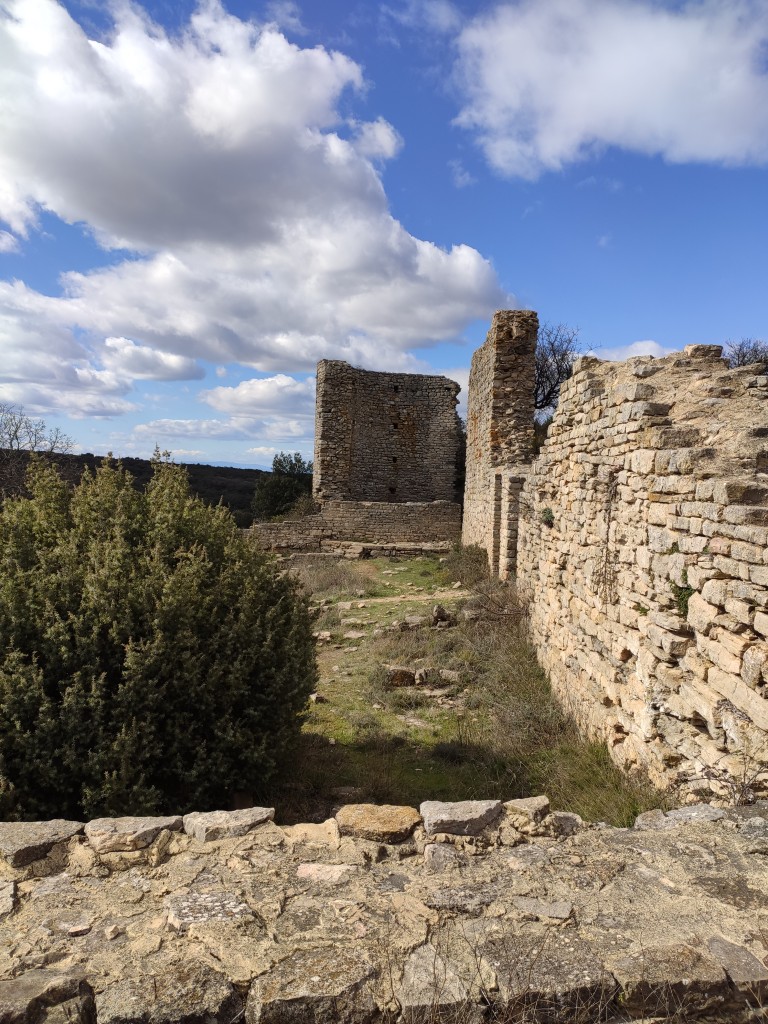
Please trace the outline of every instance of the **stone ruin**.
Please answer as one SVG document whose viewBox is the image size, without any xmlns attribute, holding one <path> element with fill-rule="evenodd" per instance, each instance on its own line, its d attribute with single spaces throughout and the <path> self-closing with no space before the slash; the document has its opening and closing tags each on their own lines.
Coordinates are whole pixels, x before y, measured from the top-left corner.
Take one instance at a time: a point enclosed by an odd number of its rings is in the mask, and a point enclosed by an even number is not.
<svg viewBox="0 0 768 1024">
<path fill-rule="evenodd" d="M 265 544 L 276 550 L 353 554 L 368 553 L 414 553 L 446 549 L 461 536 L 461 507 L 457 484 L 462 431 L 456 410 L 459 385 L 443 376 L 389 373 L 360 370 L 342 361 L 322 360 L 317 367 L 317 380 L 313 495 L 320 508 L 319 514 L 279 523 L 260 524 L 255 528 Z"/>
<path fill-rule="evenodd" d="M 546 796 L 512 801 L 425 802 L 419 807 L 344 805 L 324 823 L 277 825 L 271 807 L 152 818 L 0 823 L 0 1016 L 2 1024 L 470 1024 L 646 1024 L 711 1022 L 759 1024 L 768 1008 L 768 804 L 727 810 L 705 804 L 642 814 L 631 829 L 584 823 L 576 814 L 550 811 Z"/>
<path fill-rule="evenodd" d="M 558 695 L 586 732 L 606 742 L 619 765 L 644 769 L 659 787 L 684 782 L 687 789 L 740 798 L 768 789 L 768 378 L 755 365 L 729 369 L 719 346 L 694 345 L 663 358 L 639 357 L 620 364 L 582 357 L 564 386 L 541 453 L 532 460 L 532 385 L 537 316 L 529 310 L 497 313 L 485 344 L 473 357 L 470 387 L 463 541 L 485 547 L 493 571 L 503 578 L 514 571 L 529 606 L 531 639 Z"/>
<path fill-rule="evenodd" d="M 498 311 L 484 344 L 473 356 L 469 383 L 466 470 L 462 541 L 485 548 L 492 572 L 502 578 L 515 574 L 530 609 L 531 640 L 557 694 L 587 733 L 604 741 L 620 766 L 643 769 L 655 784 L 743 797 L 768 790 L 768 378 L 756 365 L 729 369 L 718 346 L 695 345 L 663 358 L 639 357 L 620 364 L 582 357 L 565 385 L 542 451 L 534 460 L 533 399 L 538 318 L 531 310 Z M 442 377 L 367 372 L 333 360 L 319 363 L 314 491 L 322 512 L 299 521 L 258 527 L 266 542 L 277 548 L 337 552 L 415 552 L 445 548 L 460 535 L 461 511 L 455 500 L 455 468 L 461 438 L 455 410 L 458 385 Z"/>
</svg>

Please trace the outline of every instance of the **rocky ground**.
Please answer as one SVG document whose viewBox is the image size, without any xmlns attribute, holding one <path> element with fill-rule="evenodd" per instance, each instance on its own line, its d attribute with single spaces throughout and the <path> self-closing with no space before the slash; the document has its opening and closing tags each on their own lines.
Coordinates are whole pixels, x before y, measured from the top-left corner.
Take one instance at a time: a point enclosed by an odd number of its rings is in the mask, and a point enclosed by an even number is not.
<svg viewBox="0 0 768 1024">
<path fill-rule="evenodd" d="M 346 805 L 326 822 L 279 827 L 265 808 L 157 819 L 104 819 L 92 822 L 0 823 L 0 1022 L 4 1024 L 79 1021 L 83 1024 L 280 1024 L 519 1021 L 768 1021 L 768 805 L 723 810 L 704 805 L 644 813 L 629 830 L 584 823 L 574 814 L 550 811 L 546 797 L 518 801 L 426 802 L 420 808 Z"/>
</svg>

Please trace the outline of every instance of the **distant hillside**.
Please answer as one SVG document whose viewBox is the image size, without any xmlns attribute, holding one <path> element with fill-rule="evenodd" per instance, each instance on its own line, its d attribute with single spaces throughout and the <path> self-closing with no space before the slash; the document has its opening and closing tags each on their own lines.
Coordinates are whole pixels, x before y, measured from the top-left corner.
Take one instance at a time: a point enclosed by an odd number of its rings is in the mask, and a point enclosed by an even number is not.
<svg viewBox="0 0 768 1024">
<path fill-rule="evenodd" d="M 215 505 L 221 501 L 230 508 L 239 525 L 248 527 L 253 519 L 250 507 L 257 481 L 268 473 L 262 470 L 194 464 L 185 464 L 192 491 L 209 504 Z M 57 454 L 49 457 L 58 467 L 63 477 L 72 482 L 78 481 L 85 467 L 95 469 L 101 462 L 103 457 L 85 453 L 76 455 Z M 151 464 L 149 460 L 127 457 L 118 460 L 134 478 L 139 489 L 145 487 L 151 477 Z M 27 453 L 11 453 L 6 450 L 0 450 L 4 463 L 9 457 L 26 462 Z M 22 468 L 20 464 L 16 472 L 21 476 Z"/>
</svg>

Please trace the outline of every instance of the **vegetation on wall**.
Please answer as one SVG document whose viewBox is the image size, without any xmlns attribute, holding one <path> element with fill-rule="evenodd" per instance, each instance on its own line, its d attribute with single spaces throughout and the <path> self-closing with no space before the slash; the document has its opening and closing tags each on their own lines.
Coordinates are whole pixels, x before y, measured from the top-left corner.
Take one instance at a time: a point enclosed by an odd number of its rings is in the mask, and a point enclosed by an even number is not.
<svg viewBox="0 0 768 1024">
<path fill-rule="evenodd" d="M 106 462 L 71 490 L 49 464 L 33 463 L 28 482 L 29 497 L 8 498 L 0 509 L 0 817 L 25 819 L 173 812 L 228 807 L 233 791 L 262 787 L 276 776 L 281 756 L 299 731 L 301 714 L 316 680 L 311 615 L 293 580 L 277 572 L 271 559 L 239 530 L 225 508 L 212 508 L 190 495 L 185 470 L 156 457 L 151 484 L 141 493 L 122 466 Z"/>
</svg>

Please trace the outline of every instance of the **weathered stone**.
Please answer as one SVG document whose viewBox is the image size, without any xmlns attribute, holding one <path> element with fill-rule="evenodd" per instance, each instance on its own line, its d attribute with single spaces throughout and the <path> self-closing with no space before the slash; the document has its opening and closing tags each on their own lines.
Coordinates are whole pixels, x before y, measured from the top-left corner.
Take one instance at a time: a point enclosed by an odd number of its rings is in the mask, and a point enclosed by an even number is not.
<svg viewBox="0 0 768 1024">
<path fill-rule="evenodd" d="M 747 949 L 720 936 L 712 936 L 707 943 L 707 948 L 714 959 L 726 972 L 732 983 L 745 995 L 762 1000 L 768 995 L 768 967 Z"/>
<path fill-rule="evenodd" d="M 41 1017 L 46 1008 L 56 1007 L 74 1000 L 85 1004 L 94 993 L 85 979 L 84 972 L 67 969 L 61 971 L 53 969 L 33 969 L 11 979 L 0 979 L 0 1023 L 5 1024 L 37 1024 L 38 1020 L 49 1019 Z"/>
<path fill-rule="evenodd" d="M 519 828 L 527 831 L 538 824 L 550 813 L 550 801 L 545 795 L 507 801 L 503 805 L 505 810 Z"/>
<path fill-rule="evenodd" d="M 384 668 L 386 672 L 386 683 L 387 687 L 393 688 L 405 686 L 412 686 L 416 684 L 415 672 L 413 669 L 403 666 L 385 665 Z"/>
<path fill-rule="evenodd" d="M 659 1016 L 681 1012 L 695 1019 L 694 1015 L 704 1010 L 712 1010 L 721 1005 L 729 994 L 728 982 L 725 973 L 715 960 L 684 944 L 648 948 L 627 956 L 608 958 L 607 966 L 621 987 L 620 1001 L 626 1009 L 632 1011 L 642 1010 L 644 1016 Z"/>
<path fill-rule="evenodd" d="M 425 845 L 423 855 L 425 867 L 431 871 L 437 872 L 449 870 L 457 867 L 467 860 L 453 846 L 443 843 Z"/>
<path fill-rule="evenodd" d="M 90 845 L 99 854 L 134 851 L 144 849 L 149 846 L 163 830 L 179 832 L 182 828 L 182 819 L 179 815 L 165 817 L 130 817 L 94 819 L 86 824 L 84 831 Z"/>
<path fill-rule="evenodd" d="M 0 881 L 0 917 L 10 914 L 14 909 L 16 901 L 16 883 L 13 881 Z"/>
<path fill-rule="evenodd" d="M 335 815 L 341 835 L 387 843 L 400 843 L 409 837 L 421 820 L 421 816 L 412 808 L 400 806 L 365 804 L 351 804 L 340 808 Z"/>
<path fill-rule="evenodd" d="M 147 970 L 144 964 L 135 965 L 136 976 L 110 983 L 96 998 L 98 1024 L 134 1024 L 138 1022 L 156 1024 L 211 1024 L 215 1022 L 233 1022 L 242 1016 L 243 1004 L 233 985 L 220 973 L 203 964 L 191 960 L 163 962 L 161 969 L 156 972 Z"/>
<path fill-rule="evenodd" d="M 168 926 L 179 933 L 185 931 L 190 925 L 212 921 L 223 921 L 239 918 L 253 918 L 253 911 L 234 894 L 226 892 L 192 892 L 185 895 L 170 896 L 165 901 L 168 912 Z"/>
<path fill-rule="evenodd" d="M 59 819 L 48 821 L 40 822 L 0 822 L 0 854 L 13 868 L 21 868 L 47 855 L 55 844 L 65 842 L 84 831 L 84 823 Z"/>
<path fill-rule="evenodd" d="M 234 811 L 195 812 L 183 816 L 183 828 L 186 833 L 201 842 L 211 842 L 234 837 L 243 836 L 266 821 L 274 819 L 274 808 L 252 807 Z"/>
<path fill-rule="evenodd" d="M 245 1020 L 249 1024 L 305 1024 L 325 1022 L 329 1024 L 366 1024 L 374 1018 L 375 1004 L 373 994 L 374 967 L 353 950 L 341 947 L 332 947 L 323 949 L 297 950 L 281 962 L 265 977 L 257 978 L 250 989 Z"/>
<path fill-rule="evenodd" d="M 497 799 L 488 801 L 467 801 L 455 802 L 425 801 L 419 806 L 427 835 L 442 833 L 457 835 L 477 835 L 500 816 L 503 806 Z"/>
<path fill-rule="evenodd" d="M 438 1015 L 466 1003 L 469 995 L 468 988 L 452 967 L 431 944 L 424 944 L 411 953 L 404 966 L 402 982 L 396 992 L 396 997 L 405 1014 L 405 1019 L 409 1021 L 417 1017 L 422 1020 L 424 1014 Z"/>
<path fill-rule="evenodd" d="M 566 901 L 560 901 L 549 903 L 535 898 L 523 897 L 514 897 L 512 902 L 518 911 L 539 920 L 554 920 L 561 921 L 566 920 L 573 914 L 573 904 Z"/>
<path fill-rule="evenodd" d="M 339 864 L 319 864 L 306 863 L 298 865 L 297 874 L 298 879 L 316 883 L 336 885 L 347 877 L 352 869 L 349 865 Z"/>
</svg>

